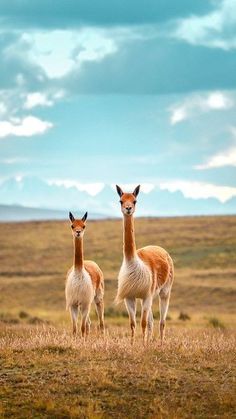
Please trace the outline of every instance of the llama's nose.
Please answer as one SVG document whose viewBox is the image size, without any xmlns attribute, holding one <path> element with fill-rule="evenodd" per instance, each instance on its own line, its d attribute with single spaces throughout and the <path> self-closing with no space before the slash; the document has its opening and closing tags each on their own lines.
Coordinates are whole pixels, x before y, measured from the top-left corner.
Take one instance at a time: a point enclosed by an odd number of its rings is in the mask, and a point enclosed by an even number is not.
<svg viewBox="0 0 236 419">
<path fill-rule="evenodd" d="M 127 211 L 131 211 L 132 207 L 128 206 L 126 208 Z"/>
</svg>

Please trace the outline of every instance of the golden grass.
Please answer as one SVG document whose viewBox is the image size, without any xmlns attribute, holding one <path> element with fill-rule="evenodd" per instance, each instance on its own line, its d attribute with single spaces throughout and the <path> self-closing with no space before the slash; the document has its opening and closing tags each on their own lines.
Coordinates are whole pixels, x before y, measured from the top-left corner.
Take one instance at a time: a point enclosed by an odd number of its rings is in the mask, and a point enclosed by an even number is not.
<svg viewBox="0 0 236 419">
<path fill-rule="evenodd" d="M 136 219 L 137 245 L 156 244 L 163 246 L 170 252 L 175 262 L 176 272 L 170 307 L 166 341 L 163 350 L 158 345 L 158 322 L 155 320 L 155 340 L 147 348 L 142 347 L 141 331 L 138 323 L 136 343 L 130 346 L 128 319 L 123 305 L 116 307 L 113 303 L 116 292 L 116 280 L 122 257 L 122 226 L 120 220 L 88 222 L 85 239 L 85 254 L 99 263 L 105 274 L 105 308 L 106 334 L 104 338 L 96 333 L 94 308 L 92 312 L 92 333 L 86 343 L 71 337 L 69 316 L 65 310 L 64 287 L 65 275 L 72 262 L 72 241 L 69 225 L 65 222 L 43 222 L 0 224 L 0 417 L 39 418 L 188 418 L 231 418 L 235 417 L 234 376 L 235 327 L 236 217 L 198 217 L 159 219 Z M 154 305 L 154 316 L 158 320 L 158 300 Z"/>
<path fill-rule="evenodd" d="M 209 316 L 227 316 L 233 319 L 234 305 L 236 295 L 235 286 L 236 264 L 235 260 L 236 246 L 236 217 L 199 217 L 156 219 L 136 219 L 136 226 L 137 245 L 158 244 L 166 248 L 171 254 L 175 262 L 175 281 L 172 294 L 170 309 L 171 317 L 177 317 L 182 308 L 183 302 L 187 311 L 191 312 L 191 317 L 199 317 L 199 313 Z M 72 258 L 72 240 L 69 222 L 29 222 L 31 223 L 0 224 L 0 302 L 2 311 L 15 314 L 21 310 L 29 311 L 33 315 L 39 314 L 52 321 L 60 321 L 65 318 L 64 305 L 64 282 L 66 273 L 71 264 Z M 104 271 L 106 291 L 105 297 L 106 309 L 111 310 L 116 292 L 116 281 L 122 258 L 122 225 L 121 220 L 109 220 L 107 221 L 88 221 L 85 238 L 85 257 L 95 259 Z M 158 302 L 154 308 L 158 311 Z"/>
<path fill-rule="evenodd" d="M 169 328 L 164 349 L 160 348 L 156 340 L 144 349 L 139 334 L 132 347 L 126 329 L 111 329 L 103 338 L 94 331 L 85 344 L 80 338 L 72 338 L 68 331 L 51 327 L 9 327 L 1 330 L 0 350 L 1 358 L 1 384 L 2 415 L 6 417 L 61 417 L 108 418 L 112 417 L 123 418 L 153 418 L 226 417 L 233 417 L 235 403 L 233 385 L 235 373 L 234 368 L 234 358 L 235 338 L 232 332 L 209 330 L 190 330 L 183 328 Z"/>
</svg>

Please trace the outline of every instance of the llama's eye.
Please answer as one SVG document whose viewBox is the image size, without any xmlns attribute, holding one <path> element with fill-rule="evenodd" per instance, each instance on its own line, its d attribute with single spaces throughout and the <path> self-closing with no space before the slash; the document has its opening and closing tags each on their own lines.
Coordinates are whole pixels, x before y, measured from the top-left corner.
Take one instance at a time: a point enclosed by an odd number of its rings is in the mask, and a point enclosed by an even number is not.
<svg viewBox="0 0 236 419">
<path fill-rule="evenodd" d="M 83 226 L 83 229 L 85 229 L 85 226 Z"/>
<path fill-rule="evenodd" d="M 123 202 L 120 200 L 121 201 L 119 201 L 122 206 Z"/>
<path fill-rule="evenodd" d="M 74 228 L 72 224 L 71 227 L 72 230 Z"/>
<path fill-rule="evenodd" d="M 134 204 L 135 205 L 137 201 L 136 200 L 133 202 Z"/>
</svg>

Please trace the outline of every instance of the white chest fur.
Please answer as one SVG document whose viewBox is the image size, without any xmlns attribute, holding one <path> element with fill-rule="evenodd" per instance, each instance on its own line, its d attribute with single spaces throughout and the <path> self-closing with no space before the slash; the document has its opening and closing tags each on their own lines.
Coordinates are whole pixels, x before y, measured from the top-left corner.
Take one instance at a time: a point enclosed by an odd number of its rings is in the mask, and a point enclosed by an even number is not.
<svg viewBox="0 0 236 419">
<path fill-rule="evenodd" d="M 128 261 L 124 258 L 120 271 L 118 279 L 118 299 L 131 298 L 139 298 L 143 299 L 147 297 L 151 292 L 151 287 L 152 281 L 151 272 L 148 267 L 137 255 L 135 258 L 130 261 Z"/>
<path fill-rule="evenodd" d="M 66 296 L 66 303 L 67 307 L 74 305 L 79 305 L 83 304 L 90 305 L 93 300 L 95 294 L 91 279 L 89 274 L 84 268 L 81 272 L 73 268 L 70 272 L 67 279 L 65 292 Z"/>
</svg>

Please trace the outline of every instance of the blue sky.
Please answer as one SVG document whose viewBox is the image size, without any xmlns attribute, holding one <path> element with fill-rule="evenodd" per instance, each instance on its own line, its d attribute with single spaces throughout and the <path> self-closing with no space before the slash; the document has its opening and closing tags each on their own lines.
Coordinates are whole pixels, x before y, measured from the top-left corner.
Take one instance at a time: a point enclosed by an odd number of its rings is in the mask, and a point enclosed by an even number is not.
<svg viewBox="0 0 236 419">
<path fill-rule="evenodd" d="M 93 2 L 77 0 L 60 0 L 55 8 L 55 2 L 47 0 L 1 1 L 0 7 L 0 203 L 5 203 L 2 186 L 12 178 L 20 184 L 27 178 L 43 180 L 49 186 L 57 185 L 84 191 L 98 199 L 103 186 L 117 183 L 129 187 L 141 183 L 144 192 L 149 193 L 155 188 L 173 193 L 180 192 L 185 198 L 206 200 L 212 198 L 223 204 L 236 196 L 236 0 L 199 1 L 151 0 L 145 2 L 104 0 Z M 27 201 L 19 196 L 16 201 L 21 204 L 34 205 L 37 192 L 37 185 Z M 16 203 L 12 184 L 8 183 L 8 203 Z M 50 195 L 50 186 L 45 193 Z"/>
</svg>

